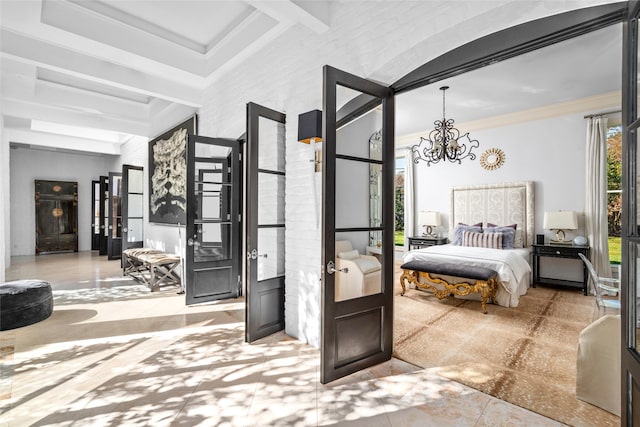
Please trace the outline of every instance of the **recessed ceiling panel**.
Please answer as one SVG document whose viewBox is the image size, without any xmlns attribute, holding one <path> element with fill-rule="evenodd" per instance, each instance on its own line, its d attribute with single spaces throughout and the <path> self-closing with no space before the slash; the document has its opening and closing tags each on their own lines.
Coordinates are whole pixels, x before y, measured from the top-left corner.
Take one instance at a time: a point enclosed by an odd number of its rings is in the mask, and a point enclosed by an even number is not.
<svg viewBox="0 0 640 427">
<path fill-rule="evenodd" d="M 187 43 L 177 41 L 181 38 L 189 41 L 189 47 L 202 53 L 206 52 L 212 44 L 222 39 L 225 34 L 247 17 L 254 11 L 253 7 L 242 1 L 165 0 L 161 1 L 143 0 L 139 1 L 128 1 L 108 2 L 109 8 L 121 12 L 120 16 L 110 15 L 124 22 L 134 24 L 139 28 L 141 21 L 145 21 L 147 31 L 154 32 L 158 35 L 172 33 L 179 37 L 172 37 L 173 41 L 183 45 Z M 199 45 L 198 49 L 194 49 L 194 45 Z M 96 3 L 108 3 L 101 1 Z"/>
</svg>

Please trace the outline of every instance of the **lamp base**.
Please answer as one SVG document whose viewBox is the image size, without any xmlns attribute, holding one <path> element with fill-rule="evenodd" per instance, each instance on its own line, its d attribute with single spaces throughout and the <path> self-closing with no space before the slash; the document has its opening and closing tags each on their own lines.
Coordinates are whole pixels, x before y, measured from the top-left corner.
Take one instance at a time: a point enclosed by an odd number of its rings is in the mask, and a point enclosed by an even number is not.
<svg viewBox="0 0 640 427">
<path fill-rule="evenodd" d="M 556 233 L 556 239 L 552 239 L 550 240 L 550 244 L 555 245 L 572 245 L 574 241 L 570 240 L 565 240 L 566 234 L 565 236 L 565 232 L 562 229 L 558 229 Z"/>
<path fill-rule="evenodd" d="M 422 237 L 436 238 L 438 237 L 434 230 L 432 226 L 425 226 L 426 228 L 426 232 L 422 234 Z"/>
</svg>

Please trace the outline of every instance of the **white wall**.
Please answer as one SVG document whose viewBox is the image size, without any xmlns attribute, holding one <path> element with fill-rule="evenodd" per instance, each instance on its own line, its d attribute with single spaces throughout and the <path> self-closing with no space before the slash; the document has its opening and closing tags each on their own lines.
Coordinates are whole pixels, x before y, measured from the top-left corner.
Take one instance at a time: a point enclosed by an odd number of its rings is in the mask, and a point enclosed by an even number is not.
<svg viewBox="0 0 640 427">
<path fill-rule="evenodd" d="M 544 120 L 538 120 L 497 128 L 471 132 L 470 136 L 480 142 L 476 160 L 463 160 L 461 164 L 439 163 L 428 166 L 423 161 L 414 166 L 415 215 L 422 210 L 433 210 L 441 212 L 443 224 L 439 229 L 443 236 L 449 235 L 450 189 L 454 186 L 519 181 L 535 181 L 535 234 L 547 234 L 547 239 L 556 233 L 543 229 L 543 215 L 545 211 L 570 210 L 578 211 L 579 230 L 567 232 L 567 238 L 586 234 L 584 226 L 585 194 L 585 163 L 586 123 L 582 114 L 573 114 Z M 481 167 L 479 157 L 487 148 L 499 148 L 505 152 L 505 163 L 500 169 L 486 170 Z M 545 259 L 542 272 L 544 276 L 547 267 L 559 278 L 575 278 L 577 269 L 572 265 Z M 420 235 L 424 230 L 421 224 L 416 223 L 413 235 Z"/>
<path fill-rule="evenodd" d="M 10 146 L 9 142 L 5 140 L 4 121 L 4 117 L 2 113 L 2 105 L 0 102 L 0 197 L 0 256 L 0 283 L 5 283 L 5 268 L 11 265 L 10 256 L 12 252 L 8 249 L 10 246 L 10 153 Z"/>
<path fill-rule="evenodd" d="M 99 175 L 108 175 L 109 167 L 113 160 L 109 157 L 72 154 L 18 147 L 10 149 L 10 178 L 11 182 L 10 193 L 11 202 L 10 209 L 10 244 L 12 256 L 35 254 L 35 202 L 34 198 L 35 190 L 34 183 L 35 179 L 49 180 L 78 181 L 78 247 L 80 251 L 91 250 L 91 222 L 92 190 L 91 181 L 99 179 Z"/>
<path fill-rule="evenodd" d="M 443 223 L 440 231 L 446 231 L 449 226 L 450 196 L 450 189 L 454 186 L 530 180 L 535 182 L 535 203 L 536 233 L 543 233 L 542 224 L 544 210 L 574 210 L 578 212 L 582 236 L 584 235 L 585 165 L 586 124 L 582 114 L 561 117 L 472 132 L 470 136 L 479 141 L 480 147 L 474 151 L 477 155 L 476 160 L 463 159 L 462 164 L 443 162 L 427 166 L 425 162 L 420 162 L 414 166 L 415 192 L 415 215 L 422 210 L 433 210 L 441 212 Z M 486 170 L 481 167 L 479 160 L 480 155 L 489 148 L 499 148 L 505 152 L 505 163 L 501 168 L 494 170 Z M 416 224 L 415 234 L 424 231 L 420 224 Z"/>
</svg>

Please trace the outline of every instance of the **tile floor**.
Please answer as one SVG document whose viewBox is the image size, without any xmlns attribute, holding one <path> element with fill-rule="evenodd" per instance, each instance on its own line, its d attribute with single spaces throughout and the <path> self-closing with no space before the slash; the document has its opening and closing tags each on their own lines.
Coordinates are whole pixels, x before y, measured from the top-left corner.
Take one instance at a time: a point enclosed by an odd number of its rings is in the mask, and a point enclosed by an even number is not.
<svg viewBox="0 0 640 427">
<path fill-rule="evenodd" d="M 395 359 L 326 385 L 319 384 L 319 350 L 279 333 L 253 344 L 244 344 L 244 300 L 236 299 L 190 307 L 184 306 L 184 297 L 171 288 L 152 293 L 142 286 L 121 276 L 118 261 L 108 261 L 90 251 L 74 254 L 58 254 L 35 257 L 14 257 L 5 279 L 38 278 L 51 282 L 54 292 L 55 311 L 50 318 L 37 324 L 0 333 L 0 426 L 303 426 L 336 425 L 359 426 L 557 426 L 561 424 Z"/>
</svg>

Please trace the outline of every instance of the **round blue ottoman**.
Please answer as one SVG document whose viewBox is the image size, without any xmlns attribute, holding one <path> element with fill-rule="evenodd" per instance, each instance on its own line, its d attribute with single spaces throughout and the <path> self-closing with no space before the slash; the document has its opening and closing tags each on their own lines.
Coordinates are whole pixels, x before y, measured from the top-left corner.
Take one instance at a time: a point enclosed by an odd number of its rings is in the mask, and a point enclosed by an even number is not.
<svg viewBox="0 0 640 427">
<path fill-rule="evenodd" d="M 46 282 L 38 280 L 19 280 L 0 284 L 0 330 L 9 330 L 33 324 L 45 319 L 49 317 L 53 310 L 53 305 L 52 292 L 50 284 Z"/>
</svg>

